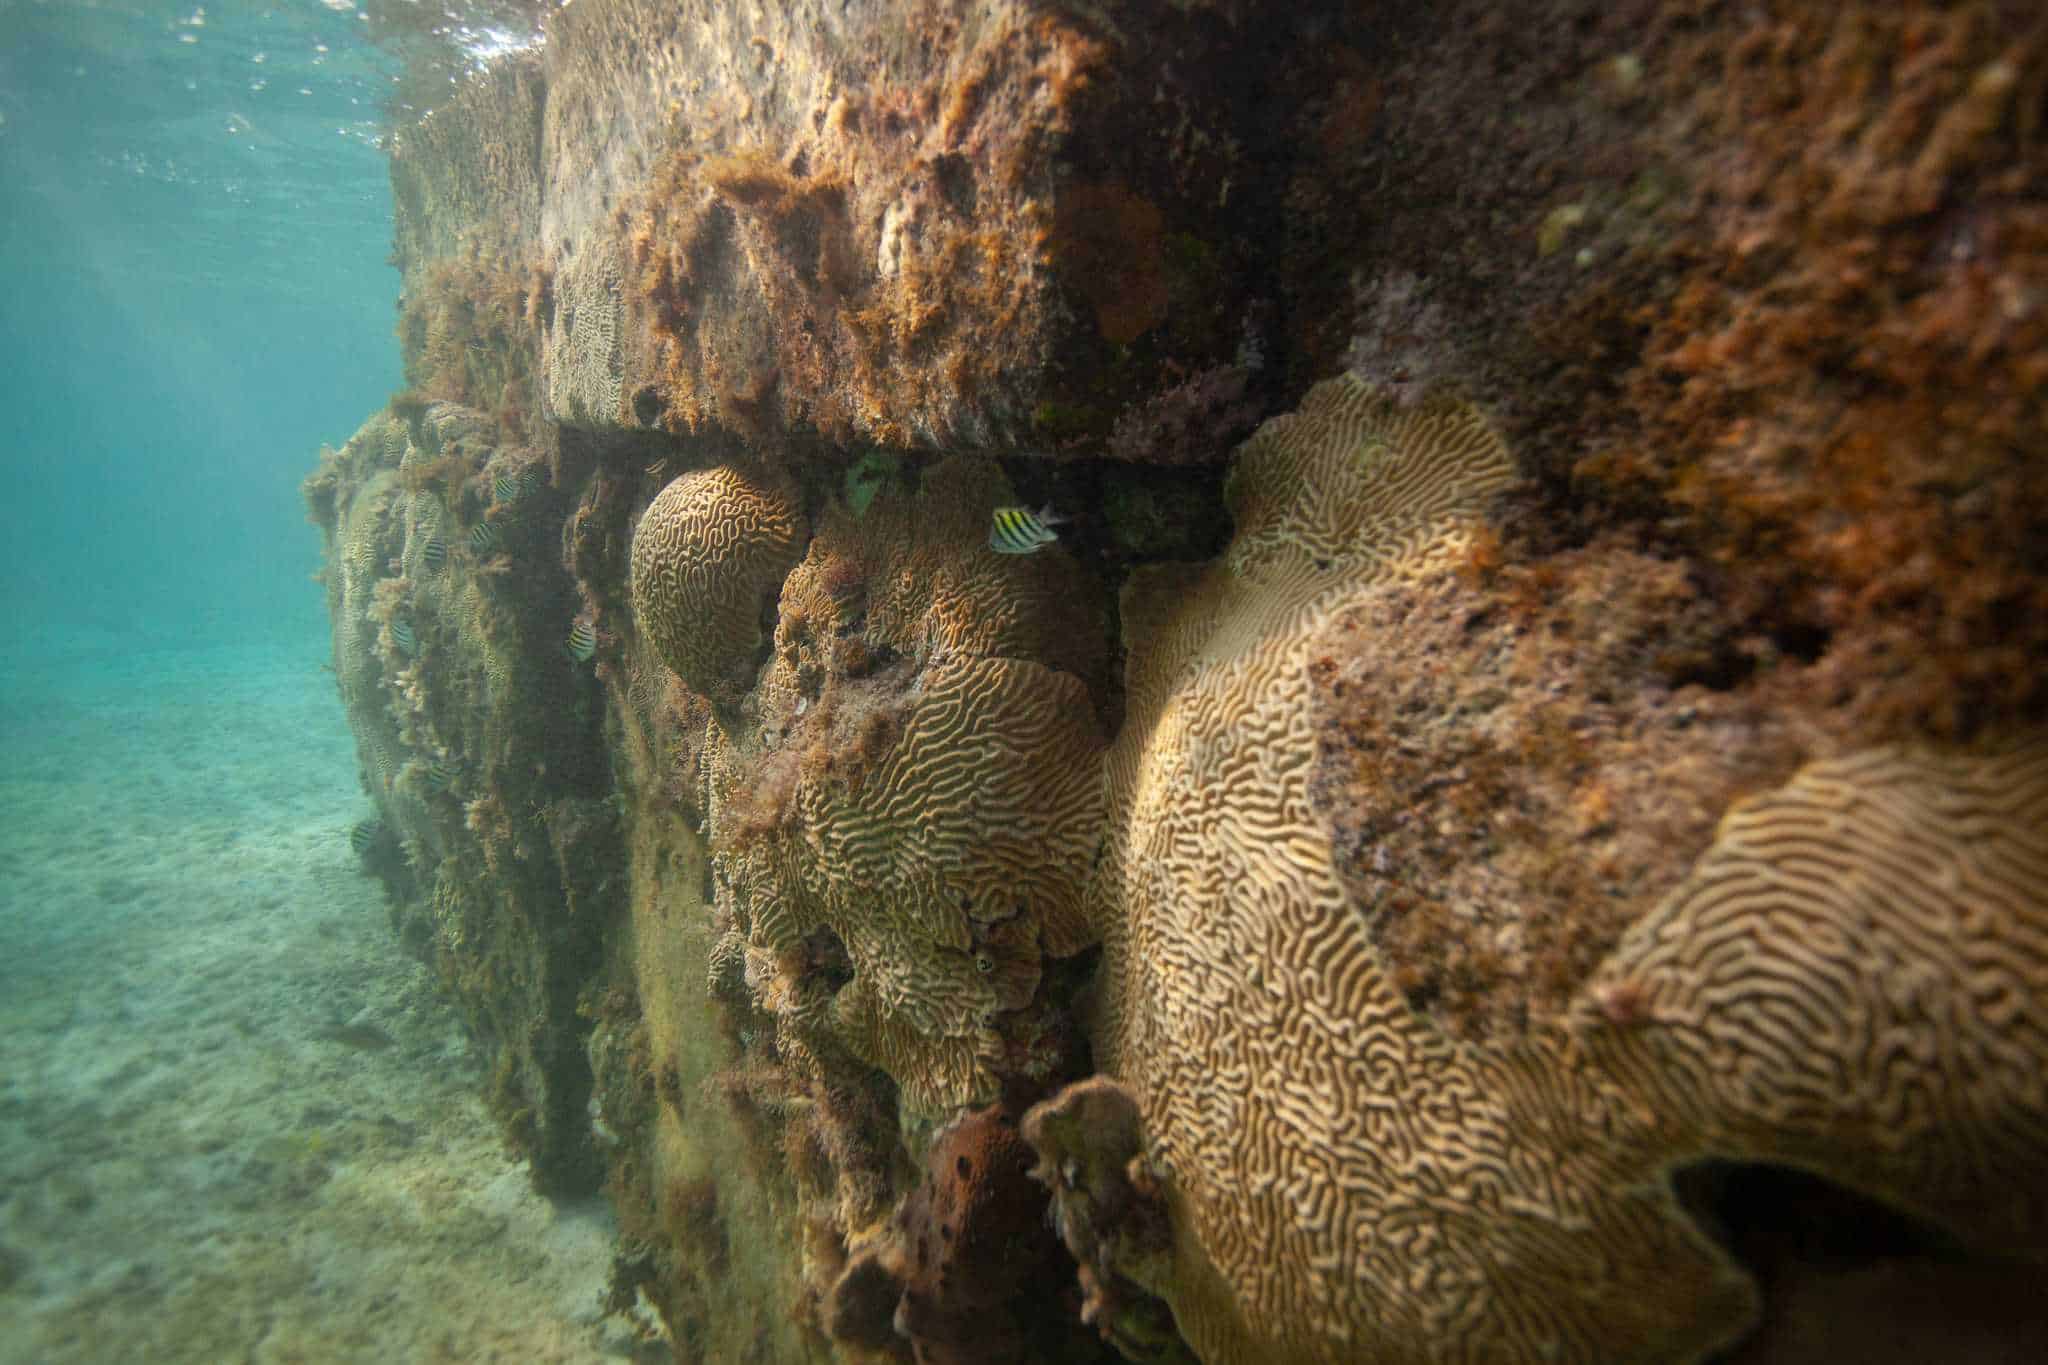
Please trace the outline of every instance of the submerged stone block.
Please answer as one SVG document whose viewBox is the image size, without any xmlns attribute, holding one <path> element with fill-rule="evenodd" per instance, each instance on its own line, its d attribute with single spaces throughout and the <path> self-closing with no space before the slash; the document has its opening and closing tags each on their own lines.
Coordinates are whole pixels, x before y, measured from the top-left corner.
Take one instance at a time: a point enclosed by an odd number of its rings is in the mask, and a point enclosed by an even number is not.
<svg viewBox="0 0 2048 1365">
<path fill-rule="evenodd" d="M 409 308 L 430 310 L 436 292 L 477 299 L 510 287 L 523 323 L 476 339 L 527 351 L 545 415 L 580 426 L 697 431 L 711 423 L 744 433 L 800 428 L 898 446 L 992 445 L 1041 449 L 1107 436 L 1118 417 L 1167 377 L 1201 374 L 1235 415 L 1260 349 L 1246 270 L 1255 220 L 1226 212 L 1242 153 L 1229 92 L 1230 27 L 1209 10 L 1106 13 L 1014 0 L 925 0 L 906 6 L 659 4 L 649 0 L 587 0 L 552 15 L 543 49 L 499 65 L 397 139 L 392 162 Z M 1176 435 L 1169 449 L 1124 442 L 1140 458 L 1173 462 L 1219 456 L 1232 432 L 1190 419 L 1188 398 L 1164 418 Z M 465 359 L 408 338 L 414 385 L 435 396 L 495 406 L 497 395 L 461 392 Z"/>
</svg>

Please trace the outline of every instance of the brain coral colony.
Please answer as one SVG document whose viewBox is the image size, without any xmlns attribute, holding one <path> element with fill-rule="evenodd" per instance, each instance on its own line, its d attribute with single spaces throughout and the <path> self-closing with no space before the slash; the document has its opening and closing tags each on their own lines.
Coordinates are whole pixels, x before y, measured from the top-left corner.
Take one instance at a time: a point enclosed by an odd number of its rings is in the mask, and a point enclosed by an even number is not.
<svg viewBox="0 0 2048 1365">
<path fill-rule="evenodd" d="M 995 1057 L 1037 993 L 1045 959 L 1069 957 L 1090 941 L 1079 899 L 1098 824 L 1100 732 L 1084 679 L 1099 673 L 1099 630 L 1071 591 L 1073 565 L 988 553 L 985 528 L 1002 488 L 986 468 L 953 462 L 928 471 L 915 495 L 882 494 L 861 517 L 831 512 L 782 588 L 775 646 L 743 722 L 719 727 L 708 745 L 709 811 L 721 899 L 788 1047 L 821 1030 L 855 1057 L 889 1072 L 912 1110 L 936 1114 L 997 1097 Z M 820 970 L 812 945 L 823 940 L 849 977 Z M 750 554 L 744 528 L 720 537 L 736 556 Z"/>
<path fill-rule="evenodd" d="M 2048 1149 L 2048 461 L 2048 246 L 2040 211 L 2048 26 L 2029 6 L 1592 3 L 1411 6 L 963 3 L 738 7 L 579 0 L 525 53 L 398 139 L 399 237 L 413 308 L 408 397 L 325 460 L 306 492 L 328 536 L 335 665 L 369 790 L 357 850 L 483 1040 L 493 1106 L 546 1185 L 609 1191 L 624 1231 L 614 1306 L 685 1361 L 1327 1364 L 1362 1362 L 2048 1359 Z"/>
<path fill-rule="evenodd" d="M 1490 494 L 1513 476 L 1506 448 L 1472 409 L 1430 404 L 1402 411 L 1347 377 L 1312 390 L 1299 413 L 1269 422 L 1240 452 L 1230 487 L 1237 537 L 1214 565 L 1134 575 L 1123 600 L 1131 710 L 1109 765 L 1112 843 L 1091 900 L 1106 946 L 1101 1061 L 1129 1100 L 1129 1173 L 1098 1178 L 1057 1106 L 1109 1102 L 1076 1096 L 1027 1117 L 1069 1243 L 1097 1300 L 1114 1306 L 1122 1284 L 1162 1298 L 1203 1360 L 1662 1358 L 1705 1350 L 1749 1324 L 1754 1287 L 1699 1231 L 1662 1176 L 1684 1163 L 1782 1161 L 1921 1212 L 1985 1252 L 2024 1248 L 2041 1230 L 2041 1185 L 2027 1172 L 2048 1139 L 2038 1080 L 2047 1061 L 2048 747 L 2035 743 L 1965 760 L 1883 748 L 1810 768 L 1732 812 L 1691 874 L 1631 930 L 1563 1014 L 1492 1045 L 1456 1041 L 1415 1011 L 1372 939 L 1377 914 L 1336 873 L 1331 825 L 1310 792 L 1317 759 L 1345 730 L 1309 728 L 1316 658 L 1341 610 L 1391 588 L 1458 582 Z M 1415 819 L 1475 818 L 1425 799 Z"/>
</svg>

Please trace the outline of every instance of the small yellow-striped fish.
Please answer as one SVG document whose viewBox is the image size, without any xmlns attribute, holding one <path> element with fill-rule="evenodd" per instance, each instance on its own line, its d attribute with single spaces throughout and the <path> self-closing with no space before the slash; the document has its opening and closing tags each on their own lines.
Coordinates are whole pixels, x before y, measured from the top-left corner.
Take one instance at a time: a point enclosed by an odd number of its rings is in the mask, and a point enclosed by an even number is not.
<svg viewBox="0 0 2048 1365">
<path fill-rule="evenodd" d="M 438 793 L 446 790 L 452 785 L 459 773 L 457 766 L 451 761 L 445 758 L 437 758 L 426 769 L 426 782 L 430 791 Z"/>
<path fill-rule="evenodd" d="M 572 660 L 578 663 L 588 662 L 593 656 L 596 650 L 597 641 L 593 626 L 588 619 L 578 619 L 572 626 L 564 645 L 565 651 Z"/>
<path fill-rule="evenodd" d="M 393 641 L 404 654 L 411 655 L 417 653 L 417 637 L 410 623 L 403 618 L 394 618 L 390 624 L 390 630 Z"/>
<path fill-rule="evenodd" d="M 357 822 L 350 828 L 349 839 L 352 850 L 359 856 L 363 855 L 375 844 L 385 831 L 385 826 L 381 819 L 369 818 Z"/>
<path fill-rule="evenodd" d="M 494 474 L 491 485 L 494 502 L 502 504 L 515 502 L 532 494 L 545 486 L 547 477 L 546 470 L 538 463 L 533 463 L 515 472 L 511 470 L 500 470 Z"/>
<path fill-rule="evenodd" d="M 1000 507 L 994 510 L 988 545 L 994 552 L 1005 554 L 1030 554 L 1058 541 L 1058 536 L 1052 527 L 1063 523 L 1066 519 L 1054 513 L 1048 505 L 1036 512 L 1020 506 Z"/>
<path fill-rule="evenodd" d="M 496 522 L 480 521 L 471 530 L 468 537 L 471 550 L 479 556 L 487 555 L 496 549 L 501 541 L 501 532 Z"/>
<path fill-rule="evenodd" d="M 421 554 L 422 562 L 428 570 L 438 570 L 445 565 L 447 554 L 446 543 L 439 535 L 428 538 L 423 547 Z"/>
</svg>

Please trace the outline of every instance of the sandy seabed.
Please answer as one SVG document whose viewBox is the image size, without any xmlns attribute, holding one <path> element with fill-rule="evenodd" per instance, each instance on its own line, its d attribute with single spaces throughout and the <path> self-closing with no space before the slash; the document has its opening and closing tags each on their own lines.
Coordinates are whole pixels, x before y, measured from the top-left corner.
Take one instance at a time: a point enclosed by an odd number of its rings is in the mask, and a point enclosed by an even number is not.
<svg viewBox="0 0 2048 1365">
<path fill-rule="evenodd" d="M 582 1362 L 634 1357 L 633 1324 L 605 1318 L 602 1302 L 615 1231 L 603 1206 L 557 1207 L 535 1194 L 480 1103 L 480 1063 L 425 968 L 399 951 L 376 883 L 360 873 L 346 834 L 369 811 L 320 635 L 289 644 L 141 651 L 107 640 L 35 641 L 36 653 L 0 658 L 0 1362 Z"/>
</svg>

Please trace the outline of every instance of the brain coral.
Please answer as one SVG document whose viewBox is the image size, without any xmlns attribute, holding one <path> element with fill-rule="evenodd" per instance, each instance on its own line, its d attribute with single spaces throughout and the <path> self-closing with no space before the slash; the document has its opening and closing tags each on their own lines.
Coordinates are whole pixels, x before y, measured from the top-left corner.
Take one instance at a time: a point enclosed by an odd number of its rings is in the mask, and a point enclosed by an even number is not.
<svg viewBox="0 0 2048 1365">
<path fill-rule="evenodd" d="M 1044 959 L 1070 956 L 1093 941 L 1081 898 L 1099 831 L 1101 730 L 1091 695 L 1103 659 L 1103 632 L 1078 569 L 1065 555 L 999 556 L 985 546 L 989 510 L 1011 497 L 994 467 L 951 462 L 928 472 L 916 497 L 885 493 L 860 518 L 835 508 L 784 588 L 774 659 L 755 693 L 757 722 L 710 735 L 709 806 L 723 908 L 735 916 L 752 949 L 750 983 L 786 1031 L 828 1030 L 855 1056 L 890 1072 L 910 1109 L 934 1114 L 994 1097 L 1009 1054 L 1033 1041 L 1015 1035 L 1037 991 Z"/>
<path fill-rule="evenodd" d="M 555 281 L 557 302 L 550 320 L 544 355 L 544 378 L 549 410 L 559 421 L 601 427 L 620 421 L 624 365 L 621 334 L 623 269 L 610 240 L 596 234 L 576 253 L 565 246 Z"/>
<path fill-rule="evenodd" d="M 1492 1044 L 1456 1042 L 1405 1004 L 1334 869 L 1331 837 L 1311 806 L 1310 662 L 1332 616 L 1374 585 L 1426 577 L 1460 554 L 1490 495 L 1515 477 L 1507 450 L 1473 409 L 1438 400 L 1400 412 L 1348 376 L 1312 389 L 1298 413 L 1268 423 L 1243 448 L 1229 488 L 1237 539 L 1210 567 L 1141 570 L 1125 590 L 1129 715 L 1108 760 L 1110 838 L 1090 901 L 1105 947 L 1097 1061 L 1130 1092 L 1143 1122 L 1144 1166 L 1172 1223 L 1170 1247 L 1096 1265 L 1168 1300 L 1186 1339 L 1207 1362 L 1691 1358 L 1739 1335 L 1755 1317 L 1755 1286 L 1690 1223 L 1665 1180 L 1675 1163 L 1715 1156 L 1781 1155 L 1948 1221 L 1958 1234 L 2038 1249 L 2043 1167 L 2043 1002 L 2040 761 L 1862 759 L 1813 769 L 1778 797 L 1732 818 L 1689 882 L 1629 937 L 1564 1024 Z M 1991 1226 L 1999 1182 L 2026 1184 L 2017 1227 Z M 1086 1250 L 1116 1246 L 1097 1229 Z"/>
<path fill-rule="evenodd" d="M 636 622 L 669 667 L 692 689 L 721 702 L 733 699 L 760 645 L 760 619 L 765 599 L 801 555 L 808 528 L 800 508 L 786 491 L 728 464 L 685 473 L 665 486 L 648 507 L 634 535 L 631 556 L 631 598 Z"/>
<path fill-rule="evenodd" d="M 1725 637 L 1712 621 L 1712 600 L 1683 565 L 1618 544 L 1594 544 L 1489 571 L 1483 540 L 1472 564 L 1425 579 L 1377 584 L 1356 594 L 1316 636 L 1310 671 L 1317 753 L 1310 802 L 1330 832 L 1348 902 L 1366 921 L 1375 950 L 1410 1003 L 1445 1030 L 1469 1039 L 1524 1031 L 1532 1018 L 1554 1020 L 1625 929 L 1674 885 L 1711 842 L 1716 824 L 1734 796 L 1780 786 L 1806 757 L 1780 720 L 1746 692 L 1690 685 Z"/>
<path fill-rule="evenodd" d="M 1677 890 L 1634 926 L 1581 994 L 1576 1023 L 1593 1060 L 1673 1137 L 1701 1152 L 1791 1163 L 1937 1218 L 1973 1242 L 2000 1249 L 2048 1252 L 2048 948 L 2048 743 L 2034 743 L 1984 757 L 1885 747 L 1809 766 L 1781 790 L 1740 804 L 1724 818 L 1716 842 Z"/>
</svg>

